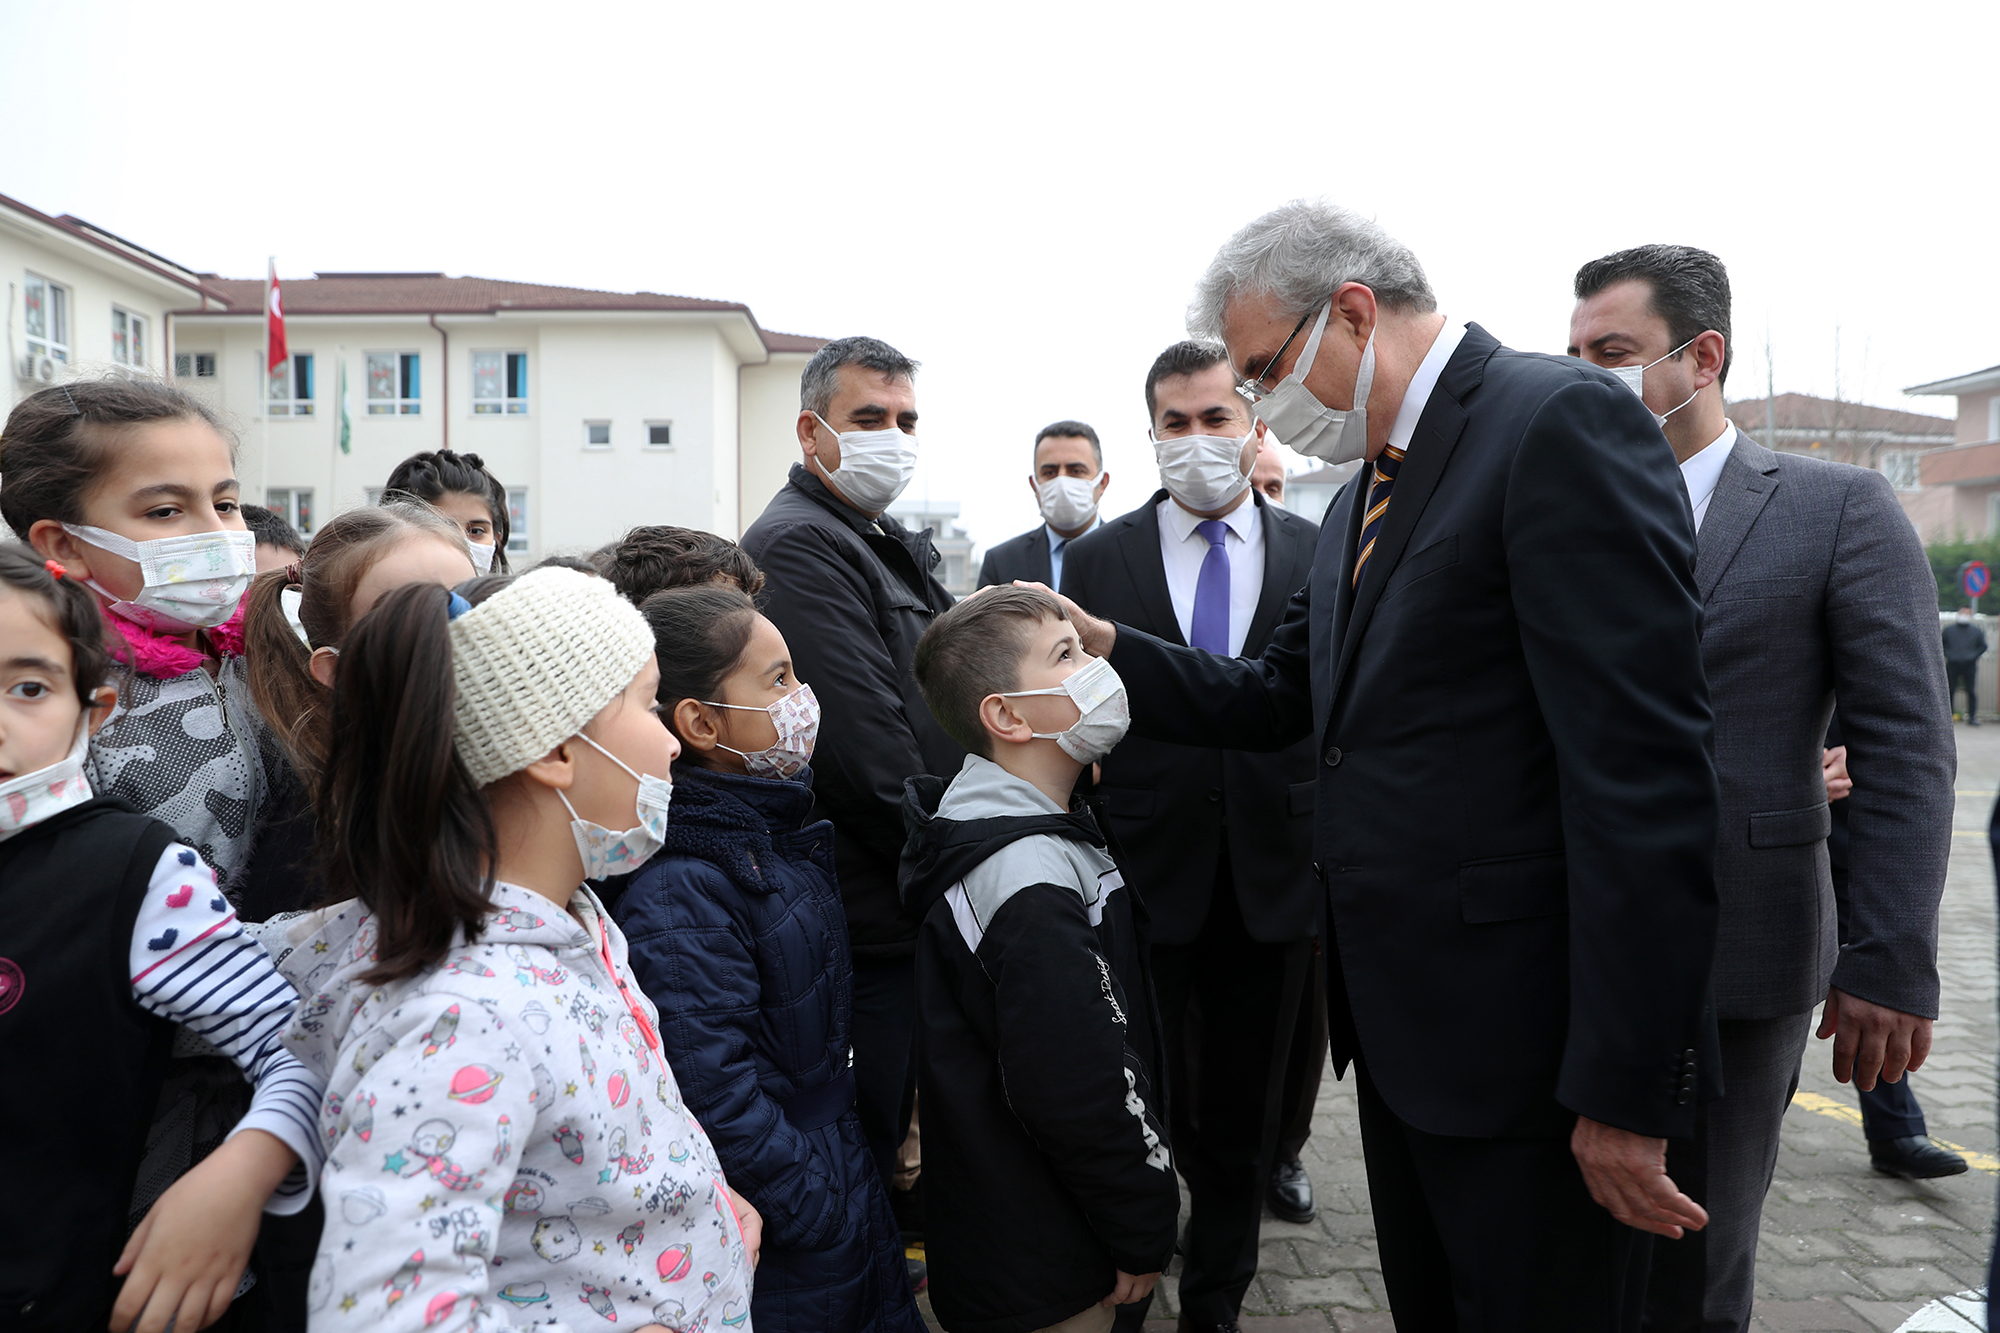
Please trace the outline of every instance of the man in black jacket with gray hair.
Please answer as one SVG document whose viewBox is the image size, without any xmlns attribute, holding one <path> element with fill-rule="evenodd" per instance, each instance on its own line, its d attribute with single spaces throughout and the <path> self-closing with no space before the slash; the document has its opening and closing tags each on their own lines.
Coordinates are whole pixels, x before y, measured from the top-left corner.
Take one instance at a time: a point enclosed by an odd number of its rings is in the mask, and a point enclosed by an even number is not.
<svg viewBox="0 0 2000 1333">
<path fill-rule="evenodd" d="M 916 643 L 933 618 L 954 602 L 932 572 L 940 558 L 927 531 L 911 532 L 885 512 L 908 483 L 916 455 L 915 362 L 876 338 L 854 337 L 829 342 L 804 369 L 796 431 L 804 458 L 740 542 L 767 578 L 762 609 L 785 636 L 801 679 L 811 683 L 824 711 L 813 765 L 818 806 L 835 824 L 835 853 L 853 957 L 853 1039 L 857 1110 L 886 1188 L 893 1188 L 896 1152 L 907 1133 L 911 1112 L 910 1056 L 915 1016 L 913 965 L 916 924 L 899 905 L 895 878 L 904 835 L 900 810 L 904 780 L 919 772 L 948 777 L 964 756 L 926 710 L 911 671 Z"/>
</svg>

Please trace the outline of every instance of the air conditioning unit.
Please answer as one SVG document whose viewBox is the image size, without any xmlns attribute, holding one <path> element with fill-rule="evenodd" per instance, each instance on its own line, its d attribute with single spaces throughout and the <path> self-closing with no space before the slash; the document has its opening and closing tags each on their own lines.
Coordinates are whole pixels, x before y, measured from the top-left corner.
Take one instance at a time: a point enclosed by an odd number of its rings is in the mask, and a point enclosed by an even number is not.
<svg viewBox="0 0 2000 1333">
<path fill-rule="evenodd" d="M 49 383 L 54 381 L 57 371 L 57 364 L 54 359 L 45 355 L 28 354 L 22 357 L 17 368 L 19 379 Z"/>
</svg>

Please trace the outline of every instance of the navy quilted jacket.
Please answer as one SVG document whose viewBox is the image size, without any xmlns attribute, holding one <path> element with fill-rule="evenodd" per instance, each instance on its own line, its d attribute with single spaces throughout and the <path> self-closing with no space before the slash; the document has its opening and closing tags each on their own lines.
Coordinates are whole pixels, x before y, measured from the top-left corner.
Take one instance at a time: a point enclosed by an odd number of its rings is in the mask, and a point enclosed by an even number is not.
<svg viewBox="0 0 2000 1333">
<path fill-rule="evenodd" d="M 678 765 L 665 846 L 647 864 L 614 886 L 613 914 L 626 934 L 633 971 L 659 1009 L 661 1034 L 682 1095 L 718 1150 L 728 1182 L 761 1212 L 764 1224 L 763 1254 L 755 1277 L 751 1324 L 761 1332 L 840 1330 L 922 1333 L 923 1325 L 909 1290 L 898 1232 L 855 1114 L 850 1067 L 851 964 L 829 822 L 804 823 L 812 806 L 810 770 L 790 782 L 727 774 Z"/>
</svg>

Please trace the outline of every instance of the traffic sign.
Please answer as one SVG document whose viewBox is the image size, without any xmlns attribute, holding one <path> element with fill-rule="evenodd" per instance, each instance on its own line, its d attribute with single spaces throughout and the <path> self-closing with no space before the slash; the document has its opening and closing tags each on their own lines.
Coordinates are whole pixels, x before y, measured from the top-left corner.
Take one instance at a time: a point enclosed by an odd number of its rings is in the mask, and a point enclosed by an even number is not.
<svg viewBox="0 0 2000 1333">
<path fill-rule="evenodd" d="M 1975 599 L 1985 594 L 1991 586 L 1991 576 L 1988 566 L 1982 561 L 1973 560 L 1965 563 L 1959 571 L 1961 589 L 1968 598 Z"/>
</svg>

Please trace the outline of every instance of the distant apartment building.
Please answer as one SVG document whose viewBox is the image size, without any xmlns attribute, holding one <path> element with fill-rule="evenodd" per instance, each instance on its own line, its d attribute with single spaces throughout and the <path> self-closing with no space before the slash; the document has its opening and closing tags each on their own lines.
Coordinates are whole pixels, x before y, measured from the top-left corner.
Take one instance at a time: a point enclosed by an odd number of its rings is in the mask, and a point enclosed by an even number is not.
<svg viewBox="0 0 2000 1333">
<path fill-rule="evenodd" d="M 906 494 L 888 508 L 887 512 L 913 531 L 929 530 L 941 558 L 933 572 L 943 586 L 955 596 L 963 597 L 976 589 L 978 568 L 973 559 L 974 545 L 966 530 L 956 522 L 961 510 L 959 502 L 930 500 Z"/>
<path fill-rule="evenodd" d="M 1920 490 L 1904 502 L 1926 543 L 2000 534 L 2000 365 L 1974 372 L 1905 389 L 1911 395 L 1956 397 L 1958 409 L 1951 438 L 1918 459 Z"/>
<path fill-rule="evenodd" d="M 289 356 L 273 375 L 264 373 L 263 281 L 195 273 L 71 217 L 52 218 L 0 197 L 0 271 L 8 274 L 11 403 L 46 382 L 116 370 L 169 375 L 216 406 L 241 436 L 238 471 L 246 498 L 263 499 L 309 534 L 331 514 L 375 499 L 392 468 L 411 453 L 448 447 L 478 454 L 508 489 L 515 557 L 592 549 L 634 525 L 663 522 L 736 536 L 762 509 L 799 455 L 795 431 L 800 371 L 824 340 L 768 331 L 742 303 L 642 292 L 605 292 L 437 273 L 325 273 L 282 280 Z"/>
</svg>

